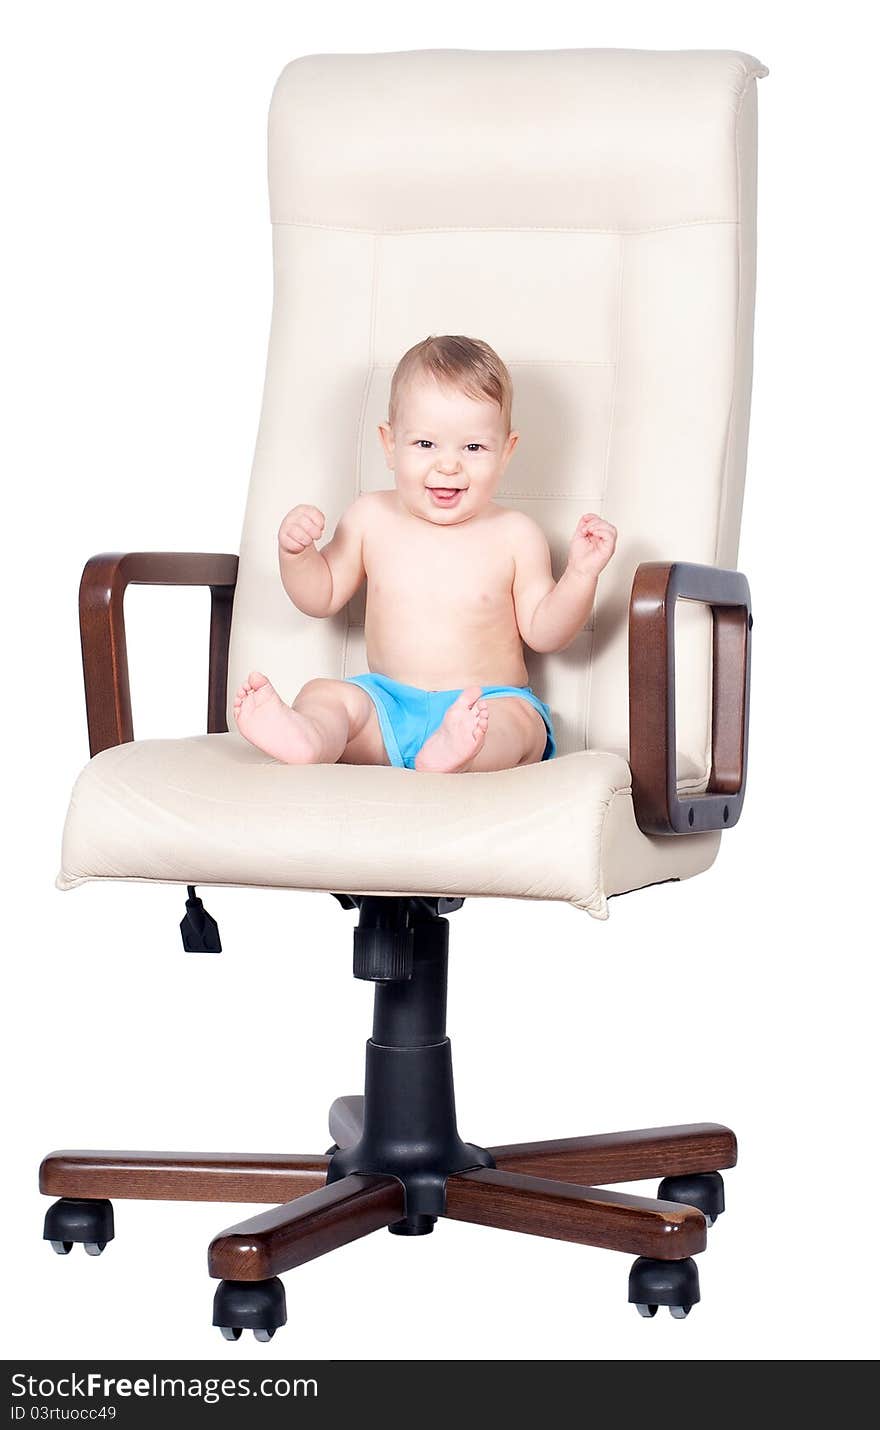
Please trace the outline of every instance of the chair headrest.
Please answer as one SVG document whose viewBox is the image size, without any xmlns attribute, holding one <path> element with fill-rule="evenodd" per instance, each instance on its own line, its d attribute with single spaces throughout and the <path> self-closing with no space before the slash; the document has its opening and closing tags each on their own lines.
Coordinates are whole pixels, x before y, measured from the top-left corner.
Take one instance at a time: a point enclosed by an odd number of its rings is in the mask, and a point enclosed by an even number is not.
<svg viewBox="0 0 880 1430">
<path fill-rule="evenodd" d="M 271 108 L 269 161 L 272 218 L 275 223 L 309 223 L 383 231 L 425 229 L 531 227 L 538 212 L 541 227 L 629 230 L 736 219 L 735 124 L 744 93 L 768 69 L 751 55 L 732 51 L 573 50 L 541 51 L 429 50 L 358 55 L 309 55 L 289 63 L 277 82 Z"/>
</svg>

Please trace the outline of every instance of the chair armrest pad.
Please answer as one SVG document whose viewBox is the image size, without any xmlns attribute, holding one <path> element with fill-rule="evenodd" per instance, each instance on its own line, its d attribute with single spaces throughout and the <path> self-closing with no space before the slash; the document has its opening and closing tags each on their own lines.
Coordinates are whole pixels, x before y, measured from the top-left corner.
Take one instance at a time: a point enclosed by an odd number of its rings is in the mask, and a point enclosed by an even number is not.
<svg viewBox="0 0 880 1430">
<path fill-rule="evenodd" d="M 685 834 L 732 827 L 739 818 L 745 793 L 748 739 L 752 613 L 749 585 L 743 573 L 695 563 L 641 563 L 634 576 L 629 611 L 629 696 L 630 750 L 635 818 L 640 828 L 648 834 Z M 713 621 L 712 724 L 712 765 L 706 792 L 680 799 L 677 791 L 675 695 L 675 603 L 680 597 L 709 604 Z"/>
<path fill-rule="evenodd" d="M 184 586 L 208 586 L 212 592 L 209 654 L 208 733 L 225 730 L 225 693 L 229 635 L 238 564 L 237 555 L 176 552 L 136 552 L 132 553 L 102 553 L 91 558 L 84 567 L 79 590 L 80 627 L 90 752 L 93 756 L 108 747 L 133 740 L 133 731 L 123 606 L 125 590 L 130 583 Z"/>
</svg>

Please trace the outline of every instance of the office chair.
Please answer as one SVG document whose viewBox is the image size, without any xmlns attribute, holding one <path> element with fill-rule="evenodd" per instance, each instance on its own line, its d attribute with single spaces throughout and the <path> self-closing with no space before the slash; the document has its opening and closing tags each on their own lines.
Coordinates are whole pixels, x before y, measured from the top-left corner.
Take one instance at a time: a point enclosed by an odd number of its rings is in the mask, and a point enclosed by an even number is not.
<svg viewBox="0 0 880 1430">
<path fill-rule="evenodd" d="M 329 1111 L 331 1147 L 318 1155 L 56 1151 L 42 1162 L 40 1190 L 58 1199 L 45 1216 L 45 1237 L 62 1253 L 79 1241 L 94 1255 L 113 1237 L 112 1198 L 264 1202 L 274 1207 L 218 1233 L 209 1248 L 216 1326 L 234 1340 L 247 1328 L 266 1341 L 286 1319 L 281 1273 L 376 1229 L 422 1236 L 443 1216 L 622 1251 L 634 1256 L 628 1298 L 647 1317 L 663 1305 L 681 1319 L 700 1298 L 695 1258 L 725 1202 L 721 1172 L 737 1161 L 734 1133 L 710 1123 L 494 1147 L 464 1141 L 458 1133 L 445 1016 L 448 916 L 471 897 L 561 900 L 603 922 L 610 897 L 706 872 L 741 812 L 746 778 L 752 612 L 748 582 L 736 569 L 749 416 L 755 273 L 756 82 L 766 68 L 736 52 L 439 51 L 301 57 L 283 69 L 270 104 L 269 157 L 275 292 L 264 400 L 239 555 L 172 553 L 101 554 L 85 564 L 79 596 L 90 759 L 75 783 L 64 831 L 59 889 L 101 879 L 180 883 L 188 893 L 181 929 L 185 948 L 220 949 L 219 932 L 196 887 L 225 884 L 325 891 L 356 916 L 353 975 L 376 983 L 363 1096 L 338 1097 Z M 619 543 L 586 626 L 562 653 L 526 656 L 531 683 L 553 709 L 557 758 L 502 771 L 445 775 L 371 765 L 284 766 L 246 742 L 231 719 L 232 694 L 246 670 L 266 669 L 289 701 L 306 680 L 364 671 L 364 587 L 336 617 L 314 620 L 292 606 L 278 576 L 276 534 L 282 515 L 300 498 L 321 503 L 329 533 L 356 494 L 389 486 L 376 435 L 396 360 L 424 335 L 449 332 L 487 338 L 513 374 L 520 445 L 496 500 L 534 516 L 547 534 L 558 576 L 577 517 L 593 509 L 618 526 Z M 211 588 L 207 733 L 182 739 L 133 739 L 122 595 L 132 582 Z M 613 1184 L 658 1178 L 657 1198 L 622 1194 Z M 655 890 L 659 916 L 676 917 L 678 893 Z"/>
</svg>

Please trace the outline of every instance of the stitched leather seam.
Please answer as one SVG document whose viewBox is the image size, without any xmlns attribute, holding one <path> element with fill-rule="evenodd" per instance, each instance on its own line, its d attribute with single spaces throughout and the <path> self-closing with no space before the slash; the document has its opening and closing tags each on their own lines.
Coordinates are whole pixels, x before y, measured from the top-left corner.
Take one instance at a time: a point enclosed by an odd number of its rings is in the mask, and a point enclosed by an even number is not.
<svg viewBox="0 0 880 1430">
<path fill-rule="evenodd" d="M 370 303 L 368 360 L 358 419 L 356 450 L 354 499 L 363 491 L 363 475 L 362 471 L 363 445 L 366 411 L 373 370 L 373 356 L 375 341 L 375 324 L 379 239 L 374 235 Z M 348 601 L 345 608 L 346 614 L 342 655 L 342 678 L 346 677 L 348 670 L 349 646 L 349 635 L 352 623 L 350 617 L 352 602 Z"/>
<path fill-rule="evenodd" d="M 601 494 L 594 492 L 583 493 L 559 492 L 537 492 L 527 493 L 515 491 L 500 491 L 495 494 L 501 498 L 508 498 L 512 500 L 527 499 L 531 500 L 550 499 L 557 499 L 575 502 L 590 501 L 602 501 Z"/>
<path fill-rule="evenodd" d="M 734 335 L 733 378 L 727 424 L 727 429 L 716 519 L 716 533 L 713 562 L 716 567 L 720 564 L 719 554 L 723 528 L 729 500 L 731 451 L 733 442 L 734 418 L 738 395 L 738 369 L 743 337 L 741 330 L 743 274 L 743 253 L 741 224 L 742 182 L 740 140 L 740 121 L 746 95 L 749 91 L 749 81 L 743 85 L 737 105 L 734 128 L 736 168 L 736 201 L 738 221 L 737 244 L 737 287 Z M 706 675 L 706 697 L 708 716 L 704 756 L 707 773 L 711 771 L 712 753 L 712 695 L 714 680 L 713 662 L 710 658 Z M 754 71 L 747 79 L 754 82 Z"/>
<path fill-rule="evenodd" d="M 487 226 L 428 226 L 404 228 L 383 228 L 375 229 L 364 226 L 327 223 L 315 220 L 301 219 L 272 219 L 272 227 L 295 227 L 323 229 L 336 232 L 348 232 L 382 237 L 424 233 L 541 233 L 549 235 L 563 233 L 601 234 L 615 236 L 628 236 L 677 230 L 698 226 L 727 225 L 738 225 L 739 218 L 706 217 L 675 223 L 628 229 L 574 226 L 537 226 L 515 225 Z"/>
<path fill-rule="evenodd" d="M 614 788 L 610 797 L 605 803 L 605 810 L 602 821 L 599 837 L 599 854 L 597 862 L 597 882 L 591 902 L 601 908 L 607 906 L 607 896 L 605 888 L 605 873 L 604 866 L 605 844 L 605 833 L 611 806 L 620 795 L 627 795 L 632 796 L 632 786 Z"/>
<path fill-rule="evenodd" d="M 716 521 L 716 537 L 713 564 L 718 565 L 722 523 L 725 515 L 729 490 L 729 470 L 733 428 L 733 418 L 737 394 L 737 360 L 739 356 L 741 334 L 740 329 L 742 294 L 742 240 L 740 232 L 737 243 L 737 287 L 734 344 L 733 382 L 728 417 L 724 461 L 722 472 Z M 749 87 L 746 83 L 741 91 L 736 111 L 734 128 L 736 169 L 736 201 L 738 224 L 741 219 L 741 207 L 742 201 L 740 139 L 739 129 L 744 100 Z"/>
<path fill-rule="evenodd" d="M 621 363 L 624 273 L 625 265 L 625 235 L 619 235 L 617 305 L 617 325 L 615 343 L 614 372 L 608 422 L 608 432 L 603 467 L 602 490 L 598 501 L 599 511 L 605 516 L 611 455 Z M 600 614 L 601 588 L 597 587 L 588 626 L 593 631 L 584 681 L 583 714 L 583 749 L 589 749 L 589 729 L 592 698 L 595 646 Z"/>
</svg>

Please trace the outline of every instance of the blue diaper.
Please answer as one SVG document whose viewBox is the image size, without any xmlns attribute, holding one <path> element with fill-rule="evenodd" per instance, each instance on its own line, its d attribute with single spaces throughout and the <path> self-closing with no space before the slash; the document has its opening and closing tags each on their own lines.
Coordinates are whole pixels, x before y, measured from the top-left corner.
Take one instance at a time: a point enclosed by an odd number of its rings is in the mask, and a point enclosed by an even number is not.
<svg viewBox="0 0 880 1430">
<path fill-rule="evenodd" d="M 346 678 L 348 683 L 357 684 L 367 692 L 375 706 L 387 754 L 392 765 L 413 769 L 416 755 L 426 741 L 440 726 L 447 711 L 461 693 L 461 689 L 429 692 L 375 673 L 366 673 Z M 497 685 L 481 687 L 484 698 L 508 696 L 521 697 L 540 711 L 547 729 L 547 741 L 542 760 L 551 759 L 557 750 L 549 707 L 536 696 L 530 687 Z"/>
</svg>

